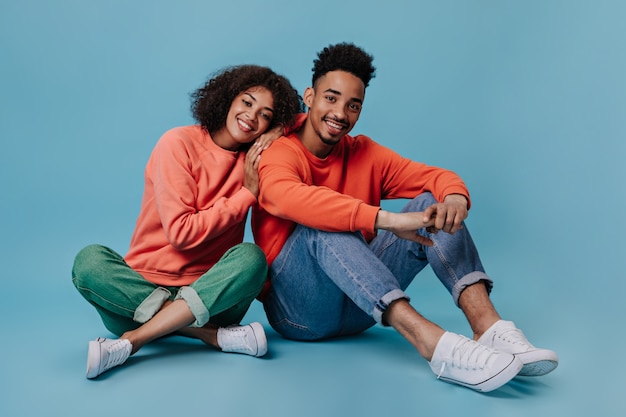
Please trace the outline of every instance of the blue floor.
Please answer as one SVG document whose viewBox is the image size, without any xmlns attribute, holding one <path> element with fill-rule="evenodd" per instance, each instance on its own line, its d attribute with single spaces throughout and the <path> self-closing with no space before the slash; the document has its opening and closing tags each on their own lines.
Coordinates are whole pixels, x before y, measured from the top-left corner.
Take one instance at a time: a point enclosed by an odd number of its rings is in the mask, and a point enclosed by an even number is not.
<svg viewBox="0 0 626 417">
<path fill-rule="evenodd" d="M 58 248 L 49 248 L 51 258 L 66 259 L 62 262 L 38 262 L 17 256 L 10 258 L 26 266 L 20 273 L 24 283 L 3 285 L 9 301 L 0 308 L 3 333 L 0 413 L 4 416 L 88 415 L 109 416 L 112 411 L 156 416 L 198 414 L 229 416 L 333 416 L 420 415 L 451 415 L 460 411 L 474 415 L 499 416 L 555 415 L 602 416 L 622 415 L 626 408 L 620 399 L 624 388 L 623 373 L 626 369 L 619 358 L 623 353 L 624 337 L 617 320 L 625 315 L 618 291 L 595 295 L 585 286 L 571 288 L 565 297 L 556 296 L 554 289 L 540 281 L 571 272 L 554 263 L 553 268 L 542 266 L 541 271 L 522 265 L 500 282 L 493 298 L 505 317 L 516 321 L 534 343 L 557 350 L 561 363 L 554 372 L 542 378 L 517 378 L 499 390 L 484 394 L 438 381 L 427 365 L 404 339 L 392 330 L 377 327 L 357 337 L 318 343 L 301 343 L 284 340 L 268 327 L 259 303 L 255 302 L 245 321 L 261 320 L 267 331 L 270 349 L 267 357 L 259 358 L 216 352 L 193 340 L 180 337 L 163 339 L 146 347 L 124 365 L 95 380 L 84 379 L 87 341 L 107 334 L 96 314 L 74 290 L 67 275 L 69 253 L 59 253 Z M 433 275 L 426 270 L 412 285 L 410 295 L 423 313 L 450 330 L 470 334 L 465 322 Z M 505 269 L 517 262 L 516 257 L 502 257 L 494 263 L 494 270 Z M 32 275 L 48 277 L 35 283 L 25 279 Z M 598 269 L 598 276 L 612 273 L 607 269 Z"/>
<path fill-rule="evenodd" d="M 624 54 L 626 7 L 621 1 L 528 1 L 524 2 L 446 1 L 384 2 L 321 0 L 305 7 L 283 0 L 233 2 L 216 5 L 203 1 L 22 1 L 0 5 L 0 255 L 3 301 L 0 305 L 0 417 L 117 415 L 296 416 L 621 416 L 626 415 L 624 345 L 625 292 L 626 168 L 626 58 Z M 318 343 L 285 341 L 271 330 L 257 301 L 244 320 L 263 322 L 269 337 L 269 354 L 262 358 L 220 353 L 190 339 L 172 337 L 150 344 L 122 366 L 93 381 L 84 378 L 88 340 L 108 335 L 94 310 L 78 294 L 69 280 L 73 257 L 85 244 L 102 243 L 125 253 L 140 202 L 144 164 L 157 138 L 169 127 L 190 123 L 188 94 L 212 72 L 226 65 L 247 62 L 267 64 L 289 77 L 300 92 L 308 85 L 313 55 L 327 43 L 350 40 L 373 52 L 378 73 L 368 89 L 364 112 L 354 133 L 364 133 L 414 159 L 454 169 L 467 181 L 474 202 L 468 222 L 488 273 L 496 282 L 492 298 L 503 318 L 515 321 L 534 344 L 556 350 L 561 363 L 554 372 L 542 378 L 517 378 L 496 392 L 482 394 L 436 380 L 427 363 L 393 330 L 377 326 L 357 337 Z M 419 311 L 448 330 L 470 335 L 469 326 L 429 269 L 418 276 L 408 292 Z"/>
</svg>

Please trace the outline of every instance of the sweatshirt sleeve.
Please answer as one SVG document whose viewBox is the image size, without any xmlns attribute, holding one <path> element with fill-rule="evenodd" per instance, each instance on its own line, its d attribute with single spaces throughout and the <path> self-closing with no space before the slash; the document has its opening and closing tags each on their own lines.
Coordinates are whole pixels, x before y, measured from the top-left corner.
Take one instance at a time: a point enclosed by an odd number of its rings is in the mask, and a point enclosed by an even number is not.
<svg viewBox="0 0 626 417">
<path fill-rule="evenodd" d="M 184 142 L 171 134 L 161 139 L 153 151 L 146 171 L 147 186 L 152 186 L 157 214 L 169 242 L 178 250 L 188 250 L 220 236 L 245 220 L 249 207 L 257 201 L 253 194 L 243 186 L 241 180 L 236 173 L 225 171 L 220 166 L 208 167 L 196 162 L 193 149 L 185 146 Z"/>
<path fill-rule="evenodd" d="M 380 207 L 368 204 L 363 201 L 335 191 L 327 187 L 312 185 L 310 170 L 307 163 L 292 146 L 288 141 L 276 141 L 269 150 L 264 153 L 259 166 L 260 186 L 259 203 L 263 209 L 274 216 L 295 222 L 309 227 L 332 232 L 349 231 L 365 231 L 373 233 L 375 221 Z"/>
<path fill-rule="evenodd" d="M 437 201 L 442 202 L 448 194 L 461 194 L 467 198 L 469 208 L 471 204 L 469 192 L 463 180 L 453 171 L 411 160 L 403 157 L 392 150 L 370 140 L 369 145 L 373 147 L 369 154 L 377 155 L 373 163 L 380 164 L 379 171 L 383 173 L 382 178 L 382 199 L 389 199 L 405 198 L 410 199 L 424 192 L 431 192 Z"/>
</svg>

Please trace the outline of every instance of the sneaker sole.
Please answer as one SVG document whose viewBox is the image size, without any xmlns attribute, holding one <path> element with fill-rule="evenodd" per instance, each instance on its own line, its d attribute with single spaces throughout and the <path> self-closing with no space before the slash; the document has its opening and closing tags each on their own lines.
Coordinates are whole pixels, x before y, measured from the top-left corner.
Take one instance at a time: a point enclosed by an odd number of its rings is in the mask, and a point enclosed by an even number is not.
<svg viewBox="0 0 626 417">
<path fill-rule="evenodd" d="M 250 324 L 250 325 L 257 341 L 257 351 L 254 357 L 259 357 L 263 356 L 267 353 L 268 347 L 266 336 L 262 325 L 258 322 L 254 322 Z"/>
<path fill-rule="evenodd" d="M 542 376 L 547 374 L 554 370 L 557 366 L 558 362 L 551 360 L 542 360 L 536 362 L 525 364 L 520 371 L 518 375 L 523 376 Z"/>
</svg>

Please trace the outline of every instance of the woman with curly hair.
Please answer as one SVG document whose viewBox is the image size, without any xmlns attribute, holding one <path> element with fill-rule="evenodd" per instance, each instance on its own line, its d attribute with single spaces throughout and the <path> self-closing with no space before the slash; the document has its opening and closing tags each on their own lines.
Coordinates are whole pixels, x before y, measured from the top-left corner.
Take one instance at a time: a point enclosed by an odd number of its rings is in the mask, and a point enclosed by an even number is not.
<svg viewBox="0 0 626 417">
<path fill-rule="evenodd" d="M 301 108 L 300 98 L 287 79 L 265 67 L 246 65 L 224 69 L 192 94 L 192 113 L 199 124 L 171 129 L 163 135 L 154 148 L 146 167 L 143 199 L 128 253 L 123 257 L 107 247 L 96 245 L 87 246 L 76 255 L 72 273 L 73 283 L 84 298 L 97 309 L 106 328 L 120 338 L 98 338 L 88 344 L 87 378 L 93 378 L 125 361 L 147 343 L 173 333 L 195 338 L 222 351 L 261 356 L 267 352 L 267 342 L 261 323 L 239 324 L 266 279 L 267 265 L 263 252 L 254 244 L 243 242 L 245 224 L 249 208 L 256 203 L 259 190 L 257 169 L 261 153 L 279 136 Z"/>
</svg>

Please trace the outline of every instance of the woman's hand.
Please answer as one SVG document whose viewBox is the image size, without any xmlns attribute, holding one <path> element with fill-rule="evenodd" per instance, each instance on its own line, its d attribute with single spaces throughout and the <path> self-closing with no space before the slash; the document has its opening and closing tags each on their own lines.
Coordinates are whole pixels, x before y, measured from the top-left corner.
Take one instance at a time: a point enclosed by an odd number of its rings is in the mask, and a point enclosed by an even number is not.
<svg viewBox="0 0 626 417">
<path fill-rule="evenodd" d="M 259 137 L 256 140 L 249 149 L 246 154 L 244 169 L 244 187 L 248 189 L 255 197 L 258 197 L 259 191 L 259 186 L 258 167 L 262 152 L 268 148 L 274 141 L 283 135 L 284 130 L 283 126 L 279 125 Z"/>
<path fill-rule="evenodd" d="M 246 154 L 244 165 L 244 181 L 243 185 L 256 197 L 258 197 L 259 191 L 259 184 L 258 167 L 263 149 L 259 142 L 255 142 L 249 149 Z"/>
<path fill-rule="evenodd" d="M 266 132 L 256 139 L 255 144 L 258 144 L 262 150 L 268 149 L 273 142 L 284 134 L 284 127 L 281 125 L 279 125 Z"/>
</svg>

